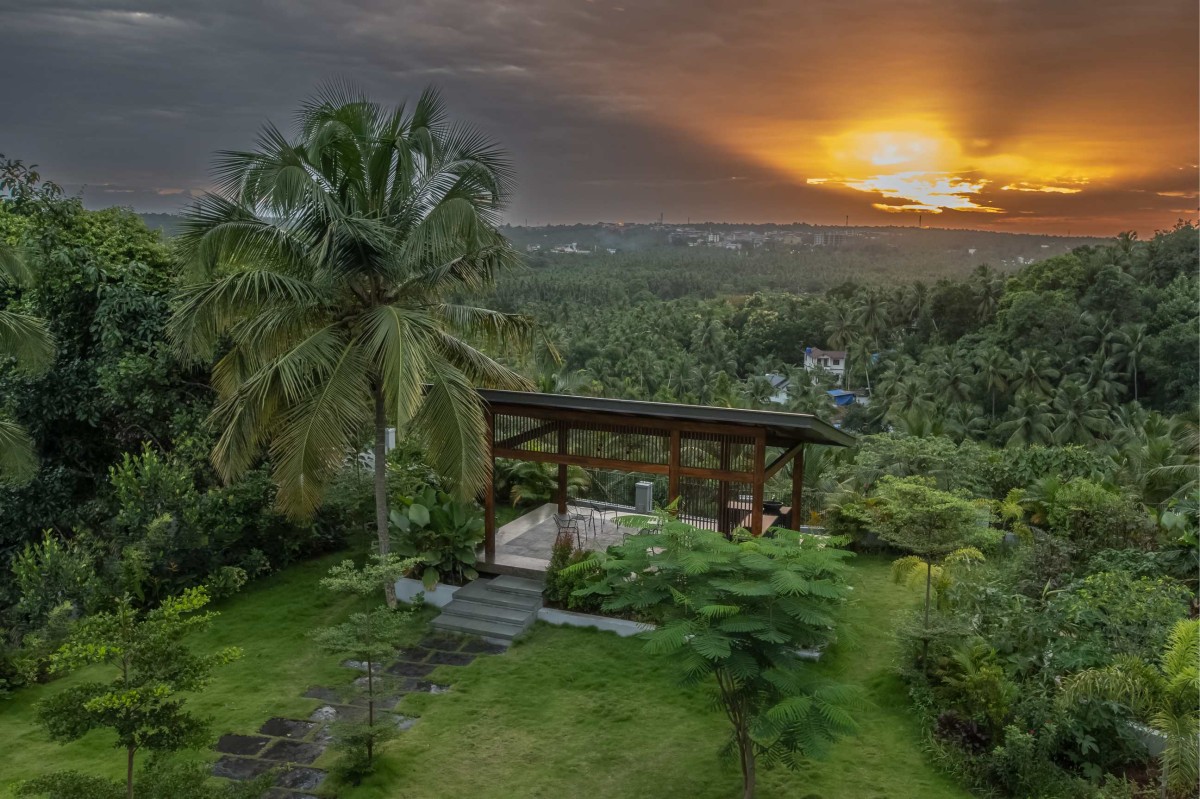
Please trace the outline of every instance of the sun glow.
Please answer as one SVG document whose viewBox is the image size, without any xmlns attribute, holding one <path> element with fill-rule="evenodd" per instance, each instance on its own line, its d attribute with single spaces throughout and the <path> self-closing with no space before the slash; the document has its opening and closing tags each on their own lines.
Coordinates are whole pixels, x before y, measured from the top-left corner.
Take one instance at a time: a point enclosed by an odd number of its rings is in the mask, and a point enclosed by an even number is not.
<svg viewBox="0 0 1200 799">
<path fill-rule="evenodd" d="M 822 139 L 827 175 L 805 179 L 809 185 L 838 186 L 875 195 L 880 199 L 871 206 L 888 213 L 958 211 L 980 213 L 1005 213 L 998 192 L 1032 192 L 1052 194 L 1079 194 L 1089 182 L 1078 170 L 1024 155 L 990 152 L 987 140 L 971 140 L 969 149 L 936 125 L 908 120 L 896 120 L 864 127 Z"/>
</svg>

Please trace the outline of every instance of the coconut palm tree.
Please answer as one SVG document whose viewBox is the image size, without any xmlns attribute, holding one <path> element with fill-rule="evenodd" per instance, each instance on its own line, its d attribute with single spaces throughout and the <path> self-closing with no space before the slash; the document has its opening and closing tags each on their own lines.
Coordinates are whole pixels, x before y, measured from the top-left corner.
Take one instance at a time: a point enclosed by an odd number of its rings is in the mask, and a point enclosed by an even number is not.
<svg viewBox="0 0 1200 799">
<path fill-rule="evenodd" d="M 1147 328 L 1145 324 L 1137 324 L 1121 329 L 1116 335 L 1113 343 L 1111 360 L 1114 366 L 1129 376 L 1135 402 L 1139 400 L 1138 385 L 1139 369 L 1146 352 L 1148 341 Z"/>
<path fill-rule="evenodd" d="M 1012 367 L 1012 361 L 1008 354 L 998 347 L 992 346 L 981 351 L 976 355 L 975 364 L 977 371 L 977 378 L 981 384 L 981 388 L 990 395 L 990 416 L 994 420 L 997 394 L 1008 390 Z"/>
<path fill-rule="evenodd" d="M 184 291 L 168 331 L 181 355 L 207 362 L 228 342 L 212 373 L 218 400 L 212 415 L 220 433 L 211 458 L 226 481 L 247 470 L 268 446 L 281 509 L 299 517 L 312 511 L 347 457 L 373 434 L 377 536 L 381 555 L 389 552 L 385 434 L 391 422 L 425 439 L 432 462 L 464 498 L 483 486 L 487 473 L 483 409 L 475 385 L 522 389 L 529 384 L 476 347 L 530 344 L 534 328 L 527 318 L 454 303 L 447 298 L 488 286 L 498 272 L 517 264 L 518 256 L 496 229 L 511 183 L 508 162 L 497 146 L 471 128 L 450 122 L 438 93 L 428 89 L 411 109 L 379 106 L 349 87 L 333 85 L 302 106 L 295 140 L 268 124 L 252 152 L 224 152 L 218 160 L 218 189 L 200 199 L 186 214 L 179 240 L 180 262 L 194 283 Z"/>
<path fill-rule="evenodd" d="M 5 308 L 0 310 L 0 358 L 13 358 L 17 372 L 32 376 L 46 372 L 53 361 L 55 352 L 54 341 L 43 320 L 31 315 Z M 20 484 L 30 480 L 38 467 L 33 444 L 27 432 L 20 424 L 4 415 L 0 407 L 0 484 Z M 32 276 L 25 260 L 17 249 L 0 240 L 0 285 L 26 285 Z"/>
<path fill-rule="evenodd" d="M 1132 655 L 1119 655 L 1107 666 L 1077 673 L 1065 681 L 1062 700 L 1068 703 L 1093 700 L 1113 701 L 1125 705 L 1140 722 L 1144 723 L 1162 743 L 1158 758 L 1165 786 L 1173 795 L 1195 797 L 1200 786 L 1197 765 L 1200 760 L 1200 736 L 1196 733 L 1200 725 L 1200 620 L 1187 619 L 1178 621 L 1169 635 L 1159 663 L 1152 664 Z"/>
<path fill-rule="evenodd" d="M 1059 380 L 1060 372 L 1051 365 L 1047 355 L 1041 351 L 1025 351 L 1013 366 L 1011 384 L 1012 389 L 1017 393 L 1026 392 L 1042 397 L 1049 397 L 1055 381 Z"/>
<path fill-rule="evenodd" d="M 1063 383 L 1054 398 L 1052 406 L 1056 414 L 1057 424 L 1054 430 L 1054 441 L 1060 444 L 1076 444 L 1087 445 L 1092 443 L 1096 437 L 1107 434 L 1111 428 L 1111 422 L 1109 418 L 1109 406 L 1093 392 L 1089 392 L 1077 382 L 1070 380 Z"/>
<path fill-rule="evenodd" d="M 1021 446 L 1031 444 L 1048 444 L 1053 442 L 1052 426 L 1054 419 L 1049 404 L 1030 392 L 1019 393 L 1009 411 L 1009 419 L 996 426 L 997 432 L 1008 435 L 1006 446 Z"/>
</svg>

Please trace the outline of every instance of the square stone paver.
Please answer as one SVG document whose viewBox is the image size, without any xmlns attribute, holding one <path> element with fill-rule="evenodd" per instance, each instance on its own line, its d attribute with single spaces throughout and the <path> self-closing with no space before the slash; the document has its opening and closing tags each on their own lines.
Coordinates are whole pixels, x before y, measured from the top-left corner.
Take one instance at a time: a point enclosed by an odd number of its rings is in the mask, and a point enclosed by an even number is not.
<svg viewBox="0 0 1200 799">
<path fill-rule="evenodd" d="M 252 756 L 257 755 L 271 739 L 261 736 L 234 734 L 225 734 L 220 738 L 215 747 L 215 751 L 226 754 Z"/>
<path fill-rule="evenodd" d="M 308 698 L 318 699 L 327 703 L 339 704 L 343 701 L 345 692 L 332 688 L 321 686 L 312 686 L 305 692 L 304 696 Z"/>
<path fill-rule="evenodd" d="M 418 722 L 418 718 L 401 715 L 394 715 L 394 722 L 397 729 L 402 732 L 409 730 Z"/>
<path fill-rule="evenodd" d="M 266 761 L 225 755 L 213 763 L 212 772 L 214 776 L 241 781 L 249 780 L 261 775 L 277 765 Z"/>
<path fill-rule="evenodd" d="M 491 655 L 502 654 L 507 651 L 507 647 L 499 644 L 490 643 L 481 639 L 476 638 L 468 640 L 462 647 L 461 652 L 475 654 L 484 654 Z"/>
<path fill-rule="evenodd" d="M 457 652 L 434 652 L 429 658 L 427 662 L 431 664 L 455 666 L 464 666 L 469 664 L 474 661 L 476 655 L 472 654 Z"/>
<path fill-rule="evenodd" d="M 425 660 L 437 650 L 426 648 L 419 645 L 414 647 L 409 647 L 399 650 L 396 655 L 397 659 L 412 662 L 420 662 Z"/>
<path fill-rule="evenodd" d="M 464 639 L 457 636 L 445 634 L 435 634 L 426 637 L 419 642 L 420 647 L 428 649 L 434 649 L 444 651 L 456 651 L 464 644 Z"/>
<path fill-rule="evenodd" d="M 290 739 L 300 739 L 305 737 L 318 725 L 313 722 L 278 717 L 274 717 L 265 722 L 259 730 L 261 734 Z"/>
<path fill-rule="evenodd" d="M 385 671 L 390 674 L 403 677 L 424 677 L 434 670 L 437 666 L 426 663 L 412 663 L 401 661 L 388 667 Z"/>
<path fill-rule="evenodd" d="M 279 740 L 272 745 L 260 756 L 265 759 L 293 763 L 312 763 L 325 751 L 325 745 L 287 740 Z"/>
<path fill-rule="evenodd" d="M 296 790 L 311 790 L 320 786 L 327 776 L 325 771 L 308 767 L 299 767 L 286 770 L 276 779 L 276 786 Z"/>
</svg>

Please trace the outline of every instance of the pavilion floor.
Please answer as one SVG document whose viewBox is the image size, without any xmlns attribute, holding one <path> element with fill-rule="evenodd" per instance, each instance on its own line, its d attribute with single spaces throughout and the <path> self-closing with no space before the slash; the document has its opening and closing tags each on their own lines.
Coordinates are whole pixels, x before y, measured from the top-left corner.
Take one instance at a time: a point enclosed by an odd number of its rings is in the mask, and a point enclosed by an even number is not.
<svg viewBox="0 0 1200 799">
<path fill-rule="evenodd" d="M 547 503 L 500 527 L 496 533 L 496 555 L 491 561 L 486 560 L 480 550 L 480 570 L 524 576 L 543 575 L 548 568 L 553 546 L 558 534 L 558 527 L 553 517 L 557 511 L 556 503 Z M 607 511 L 601 516 L 598 512 L 591 523 L 585 519 L 578 521 L 579 532 L 578 545 L 583 549 L 601 551 L 609 546 L 621 543 L 624 536 L 638 532 L 635 528 L 620 526 L 615 522 L 616 515 L 628 515 L 629 511 Z M 568 505 L 568 512 L 591 517 L 589 509 Z"/>
</svg>

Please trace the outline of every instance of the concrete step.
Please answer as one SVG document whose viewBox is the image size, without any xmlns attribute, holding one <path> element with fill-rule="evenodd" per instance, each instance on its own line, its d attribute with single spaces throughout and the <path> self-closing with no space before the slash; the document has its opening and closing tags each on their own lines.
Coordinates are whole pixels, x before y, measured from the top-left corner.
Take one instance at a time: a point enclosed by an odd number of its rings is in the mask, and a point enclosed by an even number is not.
<svg viewBox="0 0 1200 799">
<path fill-rule="evenodd" d="M 486 601 L 469 601 L 456 598 L 443 608 L 443 613 L 449 615 L 475 618 L 517 624 L 527 628 L 536 619 L 537 613 L 535 608 L 513 608 L 492 604 Z"/>
<path fill-rule="evenodd" d="M 454 593 L 454 601 L 463 600 L 491 604 L 496 606 L 524 610 L 536 610 L 543 605 L 541 594 L 521 594 L 492 590 L 490 585 L 495 581 L 483 580 L 476 580 L 460 588 Z"/>
<path fill-rule="evenodd" d="M 524 631 L 524 627 L 512 624 L 443 613 L 434 619 L 431 624 L 436 629 L 480 636 L 486 639 L 504 642 L 509 642 Z"/>
<path fill-rule="evenodd" d="M 540 598 L 544 589 L 544 582 L 508 575 L 501 575 L 491 580 L 488 586 L 489 590 L 524 596 L 535 596 Z"/>
</svg>

